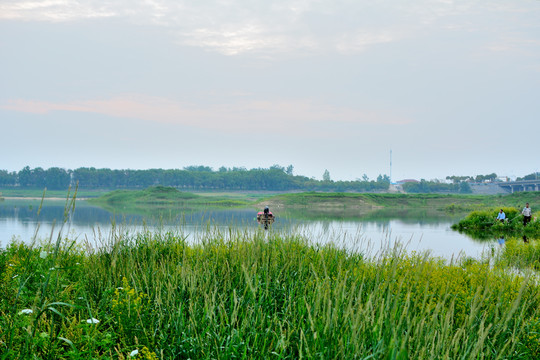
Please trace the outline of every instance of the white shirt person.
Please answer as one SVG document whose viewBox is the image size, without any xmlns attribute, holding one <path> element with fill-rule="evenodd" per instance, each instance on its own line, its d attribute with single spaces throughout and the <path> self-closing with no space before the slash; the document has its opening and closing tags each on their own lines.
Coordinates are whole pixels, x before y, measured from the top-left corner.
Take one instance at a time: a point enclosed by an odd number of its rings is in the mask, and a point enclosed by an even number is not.
<svg viewBox="0 0 540 360">
<path fill-rule="evenodd" d="M 524 209 L 522 210 L 523 218 L 523 226 L 525 226 L 531 221 L 531 217 L 532 211 L 530 207 L 529 208 L 529 203 L 526 203 L 526 205 Z"/>
</svg>

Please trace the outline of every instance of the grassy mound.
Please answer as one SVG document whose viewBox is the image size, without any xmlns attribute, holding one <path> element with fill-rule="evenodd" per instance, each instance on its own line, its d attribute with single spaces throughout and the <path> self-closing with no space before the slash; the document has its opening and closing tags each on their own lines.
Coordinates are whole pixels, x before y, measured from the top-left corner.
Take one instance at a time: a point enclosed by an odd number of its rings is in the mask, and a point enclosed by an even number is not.
<svg viewBox="0 0 540 360">
<path fill-rule="evenodd" d="M 151 187 L 140 191 L 128 190 L 116 190 L 101 196 L 96 200 L 100 202 L 111 203 L 167 203 L 190 200 L 199 198 L 199 196 L 193 193 L 183 192 L 171 187 L 155 186 L 157 187 Z"/>
<path fill-rule="evenodd" d="M 88 200 L 92 203 L 104 207 L 114 212 L 117 208 L 123 211 L 130 209 L 135 213 L 149 211 L 153 211 L 157 208 L 180 207 L 191 208 L 195 208 L 203 206 L 226 207 L 245 206 L 252 203 L 241 199 L 234 199 L 224 196 L 203 196 L 188 192 L 183 192 L 171 187 L 157 186 L 141 190 L 116 190 L 101 196 L 99 198 Z"/>
<path fill-rule="evenodd" d="M 519 211 L 514 208 L 503 207 L 502 208 L 506 215 L 506 221 L 502 223 L 496 220 L 500 208 L 493 208 L 485 210 L 472 211 L 463 219 L 456 224 L 451 227 L 456 230 L 485 230 L 490 229 L 495 226 L 508 228 L 514 230 L 518 228 L 522 218 Z"/>
<path fill-rule="evenodd" d="M 540 212 L 533 214 L 533 220 L 527 226 L 523 226 L 523 217 L 520 211 L 515 208 L 502 207 L 507 217 L 505 222 L 496 221 L 497 214 L 499 213 L 500 208 L 493 208 L 485 210 L 473 211 L 457 223 L 452 225 L 452 229 L 465 233 L 475 238 L 482 239 L 492 239 L 497 236 L 506 235 L 517 237 L 526 236 L 533 239 L 540 239 Z"/>
</svg>

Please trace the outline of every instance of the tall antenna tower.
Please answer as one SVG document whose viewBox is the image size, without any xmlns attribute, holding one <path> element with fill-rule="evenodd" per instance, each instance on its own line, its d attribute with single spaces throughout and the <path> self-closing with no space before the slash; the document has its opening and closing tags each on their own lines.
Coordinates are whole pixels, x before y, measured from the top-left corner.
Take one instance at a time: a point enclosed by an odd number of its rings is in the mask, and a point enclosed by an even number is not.
<svg viewBox="0 0 540 360">
<path fill-rule="evenodd" d="M 390 148 L 390 171 L 389 178 L 391 184 L 392 182 L 392 151 Z"/>
</svg>

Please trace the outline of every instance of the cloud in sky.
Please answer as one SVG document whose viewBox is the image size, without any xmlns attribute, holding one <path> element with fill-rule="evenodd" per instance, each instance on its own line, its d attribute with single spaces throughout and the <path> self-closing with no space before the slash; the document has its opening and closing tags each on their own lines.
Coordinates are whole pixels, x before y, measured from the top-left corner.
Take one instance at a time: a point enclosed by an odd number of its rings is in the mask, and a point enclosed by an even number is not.
<svg viewBox="0 0 540 360">
<path fill-rule="evenodd" d="M 218 130 L 229 133 L 241 133 L 252 134 L 262 127 L 270 126 L 274 133 L 286 135 L 292 132 L 298 137 L 336 137 L 343 136 L 340 130 L 325 129 L 322 133 L 318 125 L 331 121 L 333 128 L 354 127 L 365 125 L 405 125 L 411 123 L 411 119 L 396 115 L 389 112 L 365 111 L 343 108 L 336 108 L 322 104 L 315 104 L 308 101 L 258 101 L 248 100 L 233 104 L 219 104 L 200 107 L 193 104 L 183 104 L 169 99 L 132 94 L 127 94 L 110 99 L 79 101 L 64 103 L 55 103 L 42 101 L 12 100 L 0 105 L 0 109 L 37 114 L 45 114 L 57 111 L 64 111 L 76 113 L 94 113 L 111 117 L 128 118 L 154 122 L 186 126 L 194 128 Z"/>
<path fill-rule="evenodd" d="M 109 158 L 106 166 L 153 167 L 159 157 L 164 168 L 181 154 L 189 154 L 194 163 L 236 166 L 266 166 L 274 163 L 293 164 L 302 174 L 320 176 L 326 167 L 335 178 L 355 178 L 365 173 L 372 177 L 385 172 L 389 148 L 394 149 L 396 177 L 432 177 L 476 171 L 520 175 L 533 171 L 531 161 L 509 149 L 495 151 L 510 138 L 525 145 L 537 141 L 532 136 L 540 131 L 538 94 L 540 90 L 540 1 L 474 0 L 364 1 L 340 0 L 240 1 L 130 0 L 114 1 L 92 0 L 2 0 L 0 4 L 0 122 L 10 129 L 13 118 L 24 122 L 16 129 L 28 132 L 26 137 L 0 143 L 0 153 L 22 144 L 38 144 L 43 133 L 62 126 L 96 124 L 115 127 L 105 138 L 96 130 L 91 141 L 79 143 L 81 158 L 98 167 L 108 152 L 119 154 L 116 165 Z M 264 142 L 275 146 L 270 164 L 259 164 L 252 150 Z M 14 169 L 30 164 L 32 149 L 19 158 L 10 160 Z M 147 155 L 132 142 L 147 144 L 149 134 L 153 144 Z M 93 142 L 105 144 L 98 157 L 92 149 Z M 230 150 L 211 148 L 226 140 Z M 58 149 L 38 152 L 53 158 Z M 175 133 L 184 134 L 181 143 L 175 141 Z M 129 128 L 128 134 L 121 134 L 122 128 Z"/>
<path fill-rule="evenodd" d="M 329 51 L 340 51 L 346 53 L 363 51 L 370 45 L 392 42 L 438 28 L 475 30 L 488 26 L 493 31 L 497 31 L 480 19 L 493 17 L 502 18 L 524 10 L 521 6 L 503 0 L 487 2 L 482 1 L 454 0 L 402 2 L 397 0 L 381 2 L 352 2 L 348 0 L 322 1 L 215 1 L 203 2 L 158 0 L 106 1 L 96 0 L 80 1 L 58 0 L 4 0 L 0 6 L 0 19 L 11 20 L 58 22 L 72 22 L 91 19 L 110 18 L 119 19 L 140 25 L 153 25 L 167 28 L 177 34 L 179 44 L 199 47 L 229 55 L 254 52 L 261 52 L 267 54 L 296 50 L 320 52 Z"/>
</svg>

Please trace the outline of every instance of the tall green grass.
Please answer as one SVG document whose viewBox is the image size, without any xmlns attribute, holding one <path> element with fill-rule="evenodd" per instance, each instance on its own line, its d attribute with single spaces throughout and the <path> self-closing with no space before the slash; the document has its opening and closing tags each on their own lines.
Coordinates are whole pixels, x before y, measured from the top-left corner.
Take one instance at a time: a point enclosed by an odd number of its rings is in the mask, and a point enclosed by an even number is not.
<svg viewBox="0 0 540 360">
<path fill-rule="evenodd" d="M 318 240 L 301 234 L 286 234 L 237 230 L 221 231 L 211 228 L 195 243 L 189 242 L 181 232 L 133 233 L 120 227 L 101 239 L 100 247 L 78 245 L 64 236 L 41 244 L 13 243 L 0 252 L 0 359 L 122 359 L 135 358 L 158 359 L 300 359 L 532 359 L 540 357 L 539 287 L 527 278 L 489 265 L 489 261 L 466 260 L 449 263 L 426 255 L 405 253 L 398 247 L 369 257 L 330 245 L 314 245 Z"/>
<path fill-rule="evenodd" d="M 524 238 L 510 238 L 505 244 L 504 248 L 499 252 L 495 258 L 495 263 L 501 268 L 510 269 L 516 269 L 520 271 L 533 270 L 540 270 L 540 243 L 526 237 Z"/>
</svg>

